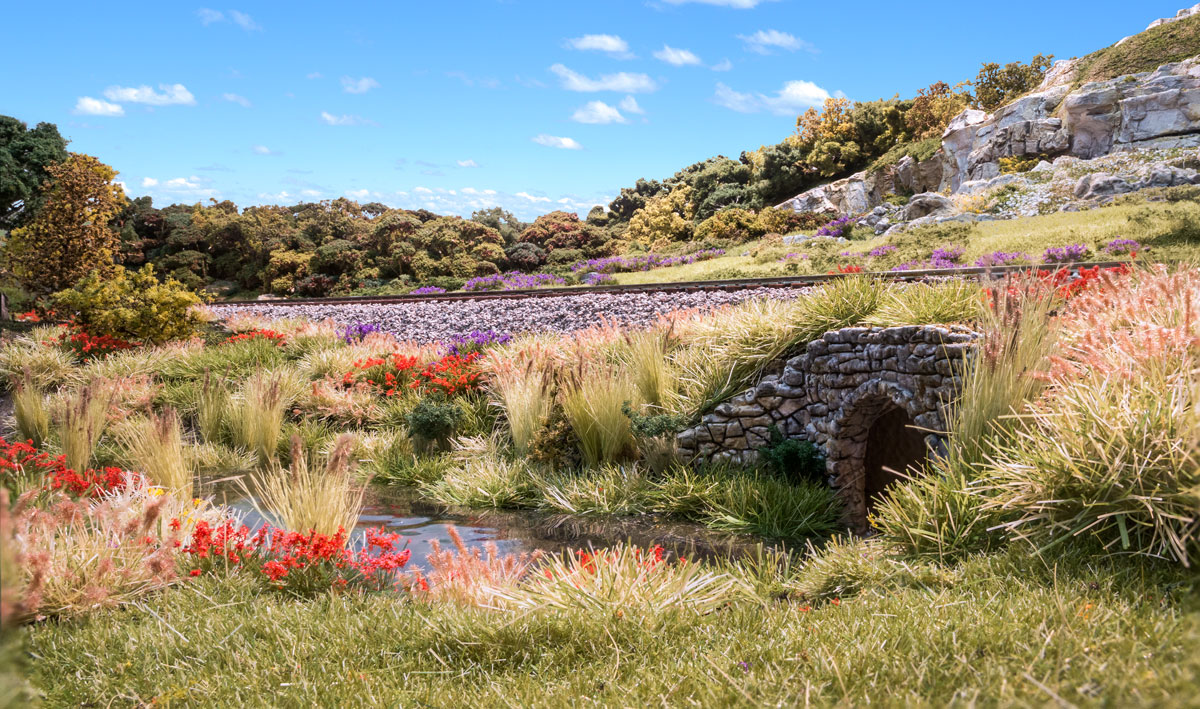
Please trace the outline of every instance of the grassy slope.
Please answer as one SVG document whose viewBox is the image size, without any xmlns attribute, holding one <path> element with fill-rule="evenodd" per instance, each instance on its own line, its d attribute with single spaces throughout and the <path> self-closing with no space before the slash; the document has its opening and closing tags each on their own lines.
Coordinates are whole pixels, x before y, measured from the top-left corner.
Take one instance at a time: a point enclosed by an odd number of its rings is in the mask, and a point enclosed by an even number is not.
<svg viewBox="0 0 1200 709">
<path fill-rule="evenodd" d="M 1151 562 L 1058 560 L 1054 568 L 1015 551 L 1007 555 L 980 558 L 831 605 L 808 606 L 796 600 L 738 604 L 706 617 L 665 612 L 646 617 L 537 612 L 510 614 L 411 603 L 389 597 L 327 597 L 308 602 L 253 595 L 238 585 L 207 578 L 147 600 L 144 607 L 102 612 L 76 622 L 39 624 L 21 631 L 19 640 L 37 659 L 32 681 L 52 706 L 107 705 L 112 700 L 215 706 L 661 706 L 831 705 L 1049 705 L 1180 705 L 1192 702 L 1200 673 L 1200 617 L 1191 580 Z"/>
<path fill-rule="evenodd" d="M 961 245 L 966 249 L 962 263 L 971 264 L 980 256 L 997 251 L 1021 251 L 1038 258 L 1047 247 L 1084 243 L 1094 248 L 1118 237 L 1131 238 L 1151 247 L 1154 259 L 1193 259 L 1200 255 L 1200 207 L 1193 202 L 1182 201 L 1171 203 L 1132 203 L 1073 213 L 1058 213 L 1021 219 L 979 223 L 971 227 Z M 788 274 L 775 259 L 786 252 L 813 253 L 807 272 L 823 273 L 841 263 L 856 263 L 861 261 L 838 256 L 842 252 L 865 253 L 878 246 L 891 244 L 899 246 L 896 255 L 875 268 L 886 268 L 902 261 L 927 258 L 933 249 L 945 244 L 944 233 L 935 230 L 891 237 L 880 236 L 821 249 L 803 245 L 771 247 L 775 258 L 757 260 L 743 253 L 752 251 L 760 244 L 752 243 L 728 249 L 730 255 L 698 263 L 643 272 L 617 274 L 618 283 L 631 284 L 711 279 L 734 268 L 746 277 L 763 277 Z"/>
<path fill-rule="evenodd" d="M 1177 62 L 1200 54 L 1200 15 L 1150 29 L 1132 37 L 1119 46 L 1114 45 L 1085 56 L 1081 59 L 1076 81 L 1077 85 L 1110 79 L 1127 74 L 1152 71 L 1163 64 Z"/>
</svg>

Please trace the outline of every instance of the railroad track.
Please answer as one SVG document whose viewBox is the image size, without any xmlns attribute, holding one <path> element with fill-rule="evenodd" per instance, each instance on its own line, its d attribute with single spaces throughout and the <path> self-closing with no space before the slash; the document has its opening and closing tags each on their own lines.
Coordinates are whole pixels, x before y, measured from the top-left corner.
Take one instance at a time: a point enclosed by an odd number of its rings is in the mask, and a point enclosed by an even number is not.
<svg viewBox="0 0 1200 709">
<path fill-rule="evenodd" d="M 389 304 L 419 302 L 541 298 L 577 295 L 720 291 L 742 290 L 764 288 L 792 288 L 814 285 L 850 275 L 860 275 L 895 281 L 917 281 L 930 278 L 976 276 L 999 278 L 1008 274 L 1031 270 L 1032 266 L 1000 266 L 996 267 L 968 267 L 952 269 L 864 272 L 853 274 L 830 274 L 720 280 L 676 282 L 626 285 L 524 289 L 502 291 L 452 292 L 437 294 L 381 296 L 349 296 L 317 298 L 220 301 L 213 304 L 223 306 L 255 306 Z M 1076 272 L 1082 268 L 1107 268 L 1120 266 L 1128 262 L 1106 261 L 1078 263 L 1062 266 Z"/>
</svg>

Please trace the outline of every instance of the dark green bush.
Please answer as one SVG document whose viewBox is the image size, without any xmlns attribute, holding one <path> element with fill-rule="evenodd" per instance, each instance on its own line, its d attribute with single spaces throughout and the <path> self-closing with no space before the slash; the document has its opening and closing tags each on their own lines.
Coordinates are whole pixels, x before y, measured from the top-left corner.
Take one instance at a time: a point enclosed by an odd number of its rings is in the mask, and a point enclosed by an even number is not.
<svg viewBox="0 0 1200 709">
<path fill-rule="evenodd" d="M 427 397 L 420 400 L 407 416 L 407 423 L 410 435 L 418 442 L 428 447 L 432 446 L 443 447 L 454 434 L 459 425 L 462 414 L 461 409 L 453 403 L 439 397 Z"/>
<path fill-rule="evenodd" d="M 826 470 L 824 458 L 811 441 L 796 439 L 785 439 L 778 427 L 771 425 L 768 445 L 758 449 L 762 465 L 776 475 L 793 482 L 822 482 L 825 478 Z"/>
</svg>

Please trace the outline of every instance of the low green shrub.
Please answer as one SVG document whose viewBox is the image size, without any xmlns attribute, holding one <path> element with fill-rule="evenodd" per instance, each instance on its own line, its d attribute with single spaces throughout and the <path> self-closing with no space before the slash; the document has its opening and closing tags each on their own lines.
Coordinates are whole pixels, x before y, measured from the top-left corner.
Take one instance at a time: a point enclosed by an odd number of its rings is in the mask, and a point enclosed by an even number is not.
<svg viewBox="0 0 1200 709">
<path fill-rule="evenodd" d="M 406 420 L 410 436 L 420 443 L 421 447 L 428 448 L 434 447 L 443 448 L 455 433 L 463 417 L 462 411 L 454 402 L 433 396 L 422 398 L 407 415 Z"/>
<path fill-rule="evenodd" d="M 785 439 L 782 433 L 776 425 L 771 425 L 769 431 L 770 438 L 767 445 L 758 449 L 760 462 L 771 472 L 787 480 L 794 482 L 822 482 L 826 475 L 825 460 L 812 442 L 795 438 Z"/>
<path fill-rule="evenodd" d="M 72 288 L 55 294 L 53 298 L 56 308 L 72 314 L 77 325 L 92 335 L 108 335 L 117 338 L 155 344 L 189 337 L 195 334 L 202 321 L 192 308 L 201 303 L 201 298 L 172 278 L 160 283 L 151 264 L 146 264 L 140 271 L 130 272 L 119 266 L 108 277 L 95 273 L 84 278 Z"/>
</svg>

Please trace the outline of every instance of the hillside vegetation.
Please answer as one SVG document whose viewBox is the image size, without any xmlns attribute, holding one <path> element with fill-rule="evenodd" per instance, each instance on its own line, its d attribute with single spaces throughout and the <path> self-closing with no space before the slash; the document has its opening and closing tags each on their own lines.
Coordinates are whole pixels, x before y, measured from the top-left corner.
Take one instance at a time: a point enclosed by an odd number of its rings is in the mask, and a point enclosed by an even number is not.
<svg viewBox="0 0 1200 709">
<path fill-rule="evenodd" d="M 1188 18 L 1155 27 L 1133 36 L 1122 43 L 1102 49 L 1081 58 L 1078 65 L 1076 82 L 1080 84 L 1111 79 L 1128 74 L 1151 71 L 1164 64 L 1178 62 L 1200 54 L 1200 14 Z"/>
</svg>

